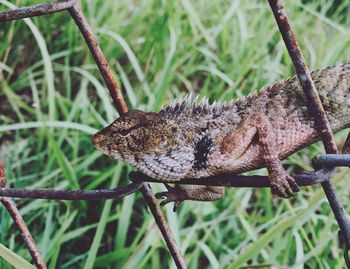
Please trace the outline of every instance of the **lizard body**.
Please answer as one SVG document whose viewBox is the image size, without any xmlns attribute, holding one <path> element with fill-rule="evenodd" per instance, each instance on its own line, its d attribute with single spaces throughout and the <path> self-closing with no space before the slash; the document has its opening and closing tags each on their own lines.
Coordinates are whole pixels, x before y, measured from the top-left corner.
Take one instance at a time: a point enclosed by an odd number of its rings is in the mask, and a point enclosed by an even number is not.
<svg viewBox="0 0 350 269">
<path fill-rule="evenodd" d="M 194 100 L 189 96 L 157 112 L 132 111 L 122 116 L 94 136 L 93 141 L 94 145 L 105 154 L 125 161 L 152 178 L 175 183 L 182 178 L 199 178 L 223 174 L 238 174 L 265 166 L 268 170 L 273 191 L 283 197 L 288 197 L 298 190 L 295 180 L 287 175 L 282 166 L 280 161 L 302 148 L 320 139 L 314 121 L 307 109 L 306 100 L 297 78 L 292 78 L 279 82 L 245 98 L 226 104 L 220 104 Z M 335 132 L 350 126 L 350 64 L 343 64 L 316 71 L 311 74 L 333 131 Z M 223 194 L 223 187 L 182 186 L 178 188 L 168 188 L 169 192 L 159 194 L 167 198 L 166 202 L 189 199 L 196 200 L 212 200 L 220 198 Z"/>
</svg>

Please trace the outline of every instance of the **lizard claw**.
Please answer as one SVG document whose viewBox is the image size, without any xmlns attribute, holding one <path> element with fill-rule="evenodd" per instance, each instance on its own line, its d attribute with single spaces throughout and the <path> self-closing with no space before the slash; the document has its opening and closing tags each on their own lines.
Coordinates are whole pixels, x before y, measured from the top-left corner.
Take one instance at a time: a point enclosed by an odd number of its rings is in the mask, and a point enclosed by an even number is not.
<svg viewBox="0 0 350 269">
<path fill-rule="evenodd" d="M 294 178 L 286 174 L 285 175 L 281 175 L 277 174 L 279 175 L 270 175 L 271 188 L 273 193 L 279 196 L 284 198 L 288 198 L 294 195 L 294 193 L 299 191 L 299 187 Z"/>
<path fill-rule="evenodd" d="M 178 187 L 172 187 L 169 185 L 165 183 L 165 185 L 168 191 L 156 193 L 155 196 L 158 199 L 163 199 L 165 200 L 161 201 L 160 206 L 163 206 L 169 203 L 174 202 L 173 212 L 176 212 L 176 210 L 180 203 L 185 199 L 183 190 L 182 190 Z"/>
</svg>

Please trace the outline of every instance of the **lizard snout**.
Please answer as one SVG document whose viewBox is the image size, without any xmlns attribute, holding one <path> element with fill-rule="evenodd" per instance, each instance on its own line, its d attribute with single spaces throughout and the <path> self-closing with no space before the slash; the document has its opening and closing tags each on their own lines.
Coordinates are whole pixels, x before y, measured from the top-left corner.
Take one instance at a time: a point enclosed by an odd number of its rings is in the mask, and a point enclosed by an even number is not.
<svg viewBox="0 0 350 269">
<path fill-rule="evenodd" d="M 96 146 L 100 144 L 104 139 L 104 136 L 100 133 L 102 132 L 97 132 L 97 133 L 93 135 L 92 139 L 92 143 Z"/>
</svg>

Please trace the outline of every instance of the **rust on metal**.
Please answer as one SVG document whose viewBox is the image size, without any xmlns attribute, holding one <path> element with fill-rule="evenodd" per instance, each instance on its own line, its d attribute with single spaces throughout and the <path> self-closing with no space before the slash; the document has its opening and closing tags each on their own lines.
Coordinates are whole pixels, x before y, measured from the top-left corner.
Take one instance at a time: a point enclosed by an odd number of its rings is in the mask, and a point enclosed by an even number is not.
<svg viewBox="0 0 350 269">
<path fill-rule="evenodd" d="M 308 107 L 310 114 L 314 116 L 315 122 L 322 139 L 326 153 L 331 154 L 337 153 L 337 148 L 335 142 L 328 120 L 326 116 L 321 102 L 314 84 L 295 36 L 288 19 L 285 9 L 281 0 L 269 0 L 269 3 L 291 58 L 295 67 L 296 72 L 303 90 L 308 101 Z M 350 248 L 350 223 L 345 213 L 345 211 L 337 195 L 336 190 L 329 180 L 321 183 L 323 188 L 340 228 L 341 234 L 344 238 L 348 249 Z"/>
<path fill-rule="evenodd" d="M 91 53 L 94 58 L 102 76 L 106 84 L 115 105 L 120 115 L 125 114 L 128 110 L 125 102 L 120 91 L 117 83 L 109 66 L 105 57 L 93 32 L 84 15 L 80 9 L 77 4 L 68 9 L 68 10 L 81 32 L 89 48 Z"/>
<path fill-rule="evenodd" d="M 9 198 L 0 198 L 2 203 L 6 208 L 14 222 L 22 237 L 32 257 L 33 261 L 37 268 L 41 269 L 45 269 L 47 268 L 44 261 L 41 256 L 28 229 L 20 213 L 17 208 L 15 203 Z"/>
<path fill-rule="evenodd" d="M 182 256 L 179 248 L 171 231 L 169 226 L 166 221 L 163 213 L 157 202 L 157 201 L 150 187 L 147 183 L 143 183 L 142 188 L 141 186 L 141 191 L 146 201 L 161 232 L 165 240 L 167 246 L 174 260 L 176 265 L 178 269 L 183 269 L 187 268 Z"/>
<path fill-rule="evenodd" d="M 38 16 L 49 14 L 57 12 L 68 9 L 69 8 L 74 5 L 77 1 L 78 0 L 60 0 L 60 1 L 41 4 L 32 6 L 19 8 L 2 12 L 0 14 L 0 22 L 10 21 L 12 20 L 16 20 L 29 17 Z"/>
<path fill-rule="evenodd" d="M 270 182 L 267 176 L 254 176 L 232 175 L 219 175 L 205 178 L 197 179 L 183 179 L 177 182 L 178 184 L 197 185 L 215 186 L 234 187 L 238 187 L 261 188 L 270 187 Z M 294 176 L 295 179 L 299 186 L 308 186 L 318 184 L 323 182 L 329 180 L 334 173 L 334 169 L 328 169 L 324 168 L 317 171 L 298 174 Z M 160 181 L 144 175 L 140 172 L 133 172 L 129 174 L 130 179 L 136 182 L 145 182 L 164 183 Z M 1 195 L 1 189 L 0 192 Z"/>
<path fill-rule="evenodd" d="M 303 90 L 307 98 L 310 112 L 314 116 L 315 122 L 317 126 L 323 142 L 325 146 L 326 153 L 337 153 L 337 148 L 330 126 L 320 99 L 308 69 L 294 33 L 288 20 L 287 14 L 284 8 L 281 0 L 269 0 L 270 5 L 287 48 L 294 65 L 298 77 Z"/>
<path fill-rule="evenodd" d="M 172 256 L 178 268 L 186 268 L 184 261 L 178 247 L 162 212 L 149 186 L 144 183 L 133 183 L 124 188 L 120 188 L 112 190 L 76 191 L 40 190 L 22 190 L 6 188 L 6 186 L 1 186 L 0 191 L 0 195 L 6 196 L 28 198 L 81 200 L 97 200 L 111 198 L 120 198 L 137 190 L 142 186 L 141 190 L 165 240 Z M 67 9 L 71 15 L 83 36 L 90 50 L 109 91 L 115 105 L 120 115 L 127 113 L 128 109 L 111 70 L 95 36 L 83 13 L 78 6 L 77 1 L 61 0 L 54 3 L 49 3 L 41 5 L 8 11 L 0 13 L 0 18 L 4 18 L 3 21 L 7 20 L 47 14 L 61 10 Z M 11 203 L 8 203 L 8 210 L 11 210 Z M 45 268 L 40 266 L 40 264 L 36 262 L 38 268 Z M 8 198 L 0 198 L 3 199 L 10 199 Z"/>
<path fill-rule="evenodd" d="M 4 166 L 2 162 L 0 160 L 0 186 L 1 188 L 5 188 L 6 186 L 6 174 L 5 176 Z"/>
<path fill-rule="evenodd" d="M 141 185 L 140 183 L 132 183 L 125 187 L 121 187 L 113 189 L 106 189 L 83 191 L 85 190 L 63 190 L 41 189 L 17 189 L 1 187 L 0 190 L 0 196 L 7 197 L 23 198 L 42 199 L 67 200 L 81 200 L 92 201 L 108 199 L 119 199 L 131 194 L 135 192 L 140 189 Z"/>
<path fill-rule="evenodd" d="M 326 154 L 324 155 L 319 155 L 315 157 L 312 161 L 314 167 L 350 167 L 350 154 Z"/>
<path fill-rule="evenodd" d="M 37 268 L 41 269 L 45 269 L 47 268 L 43 259 L 40 254 L 30 233 L 16 205 L 10 198 L 4 197 L 0 197 L 0 201 L 5 207 L 9 213 L 21 235 L 32 257 L 33 261 Z M 0 183 L 1 187 L 6 187 L 6 177 L 3 164 L 0 161 Z"/>
</svg>

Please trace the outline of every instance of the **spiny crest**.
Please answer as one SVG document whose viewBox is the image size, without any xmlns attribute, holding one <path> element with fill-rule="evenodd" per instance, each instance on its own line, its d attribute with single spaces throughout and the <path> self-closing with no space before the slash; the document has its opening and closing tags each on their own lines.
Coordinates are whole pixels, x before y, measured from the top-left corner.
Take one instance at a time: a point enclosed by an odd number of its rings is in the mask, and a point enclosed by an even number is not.
<svg viewBox="0 0 350 269">
<path fill-rule="evenodd" d="M 162 109 L 159 113 L 162 116 L 166 118 L 175 118 L 181 116 L 201 115 L 218 114 L 223 110 L 227 108 L 229 104 L 225 103 L 219 103 L 215 101 L 210 105 L 207 98 L 200 99 L 199 101 L 198 96 L 194 97 L 192 96 L 192 92 L 179 100 L 174 102 L 168 106 Z"/>
<path fill-rule="evenodd" d="M 250 105 L 253 100 L 257 98 L 258 95 L 255 91 L 247 96 L 241 98 L 237 100 L 232 100 L 228 102 L 218 102 L 214 101 L 211 105 L 206 97 L 200 100 L 199 100 L 198 96 L 193 97 L 191 93 L 185 96 L 179 100 L 174 102 L 167 107 L 163 108 L 159 113 L 163 118 L 172 119 L 181 117 L 200 116 L 212 115 L 214 118 L 220 116 L 224 111 L 231 110 L 236 110 L 237 112 L 245 109 L 245 107 Z"/>
</svg>

